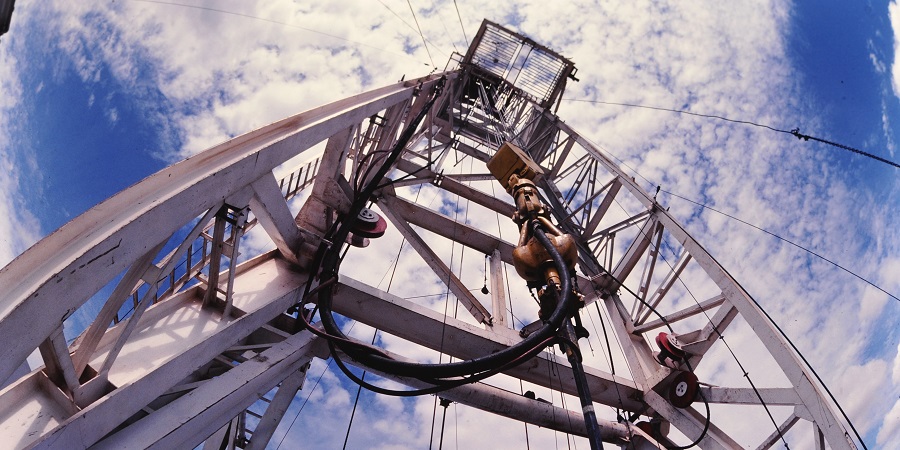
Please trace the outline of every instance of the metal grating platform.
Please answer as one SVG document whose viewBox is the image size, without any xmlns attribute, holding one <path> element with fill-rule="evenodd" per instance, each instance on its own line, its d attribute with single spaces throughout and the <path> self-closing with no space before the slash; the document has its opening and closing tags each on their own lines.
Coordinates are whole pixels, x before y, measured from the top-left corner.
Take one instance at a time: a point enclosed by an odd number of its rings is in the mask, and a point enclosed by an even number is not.
<svg viewBox="0 0 900 450">
<path fill-rule="evenodd" d="M 574 64 L 562 56 L 524 36 L 489 21 L 484 21 L 463 62 L 474 66 L 481 71 L 500 79 L 521 90 L 542 106 L 547 107 L 556 102 L 564 87 L 566 79 L 574 74 Z"/>
</svg>

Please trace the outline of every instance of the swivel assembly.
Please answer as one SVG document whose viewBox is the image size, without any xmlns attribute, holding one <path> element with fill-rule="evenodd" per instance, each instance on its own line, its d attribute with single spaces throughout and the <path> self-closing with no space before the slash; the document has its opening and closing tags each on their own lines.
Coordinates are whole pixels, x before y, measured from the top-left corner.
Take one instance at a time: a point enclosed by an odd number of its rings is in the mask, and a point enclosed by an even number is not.
<svg viewBox="0 0 900 450">
<path fill-rule="evenodd" d="M 505 143 L 486 165 L 515 201 L 516 211 L 511 219 L 519 226 L 520 235 L 517 245 L 513 252 L 513 264 L 518 274 L 527 282 L 529 287 L 538 289 L 540 305 L 539 317 L 546 322 L 549 317 L 566 298 L 572 295 L 580 295 L 571 288 L 567 289 L 562 286 L 572 286 L 571 280 L 577 258 L 577 248 L 573 237 L 563 232 L 551 222 L 549 213 L 542 204 L 535 181 L 544 173 L 527 153 L 511 143 Z M 577 341 L 581 337 L 586 337 L 586 331 L 579 321 L 578 310 L 583 302 L 570 302 L 573 306 L 564 312 L 567 316 L 557 331 L 557 338 L 572 367 L 592 450 L 602 449 L 602 439 L 593 406 L 593 402 L 586 380 Z"/>
</svg>

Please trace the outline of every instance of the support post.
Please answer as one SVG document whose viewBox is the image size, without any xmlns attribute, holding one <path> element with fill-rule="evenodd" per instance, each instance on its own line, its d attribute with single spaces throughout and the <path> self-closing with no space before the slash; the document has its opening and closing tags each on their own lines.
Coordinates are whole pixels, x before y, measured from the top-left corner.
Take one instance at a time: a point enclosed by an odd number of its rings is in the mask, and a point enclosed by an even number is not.
<svg viewBox="0 0 900 450">
<path fill-rule="evenodd" d="M 500 251 L 496 248 L 490 256 L 490 266 L 491 292 L 493 319 L 494 326 L 507 327 L 506 313 L 507 305 L 506 292 L 504 284 L 504 278 L 502 270 L 502 261 Z"/>
</svg>

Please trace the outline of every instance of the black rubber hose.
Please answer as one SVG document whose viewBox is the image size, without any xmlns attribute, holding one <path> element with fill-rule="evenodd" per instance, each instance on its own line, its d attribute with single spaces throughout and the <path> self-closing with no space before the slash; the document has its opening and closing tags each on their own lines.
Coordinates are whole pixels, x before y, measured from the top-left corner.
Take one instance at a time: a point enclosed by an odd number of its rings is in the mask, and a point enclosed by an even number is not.
<svg viewBox="0 0 900 450">
<path fill-rule="evenodd" d="M 501 366 L 493 370 L 475 374 L 469 377 L 442 381 L 441 385 L 437 385 L 426 388 L 410 390 L 396 390 L 384 388 L 371 384 L 358 377 L 350 371 L 335 350 L 333 343 L 329 342 L 329 348 L 332 353 L 333 360 L 346 376 L 359 385 L 369 390 L 380 394 L 403 397 L 410 397 L 422 395 L 438 393 L 464 385 L 480 381 L 517 365 L 535 356 L 543 350 L 543 346 L 537 347 L 528 352 L 520 357 L 521 361 L 516 360 L 505 366 Z M 547 340 L 545 345 L 551 344 L 555 339 L 552 338 Z"/>
<path fill-rule="evenodd" d="M 416 363 L 402 362 L 361 351 L 359 347 L 346 345 L 342 340 L 334 340 L 335 344 L 351 357 L 374 369 L 402 376 L 412 377 L 426 380 L 459 377 L 491 370 L 498 367 L 507 365 L 539 346 L 544 347 L 547 339 L 553 336 L 573 309 L 572 304 L 574 297 L 571 293 L 571 279 L 567 265 L 537 221 L 532 221 L 531 225 L 536 239 L 546 248 L 560 274 L 562 299 L 543 327 L 533 333 L 517 344 L 492 354 L 474 358 L 469 360 L 440 364 Z M 342 339 L 346 339 L 334 319 L 331 308 L 333 289 L 327 288 L 319 292 L 319 306 L 322 325 L 328 333 Z"/>
</svg>

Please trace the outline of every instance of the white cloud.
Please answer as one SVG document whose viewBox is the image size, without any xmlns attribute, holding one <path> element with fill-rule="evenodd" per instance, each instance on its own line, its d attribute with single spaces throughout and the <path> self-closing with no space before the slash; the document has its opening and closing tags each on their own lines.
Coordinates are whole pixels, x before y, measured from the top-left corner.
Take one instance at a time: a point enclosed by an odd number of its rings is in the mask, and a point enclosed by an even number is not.
<svg viewBox="0 0 900 450">
<path fill-rule="evenodd" d="M 887 70 L 885 65 L 884 62 L 880 61 L 877 56 L 873 53 L 870 53 L 869 55 L 871 62 L 872 60 L 873 68 L 879 73 L 883 73 Z"/>
<path fill-rule="evenodd" d="M 900 345 L 898 345 L 897 351 L 895 354 L 892 370 L 892 380 L 895 385 L 900 385 Z"/>
<path fill-rule="evenodd" d="M 889 18 L 893 30 L 894 40 L 894 55 L 893 62 L 891 66 L 892 84 L 895 94 L 900 99 L 900 64 L 897 63 L 900 61 L 900 6 L 896 1 L 892 1 L 888 4 Z"/>
<path fill-rule="evenodd" d="M 897 445 L 897 442 L 900 441 L 900 399 L 898 399 L 885 417 L 885 426 L 879 431 L 876 439 L 876 443 L 884 448 L 890 448 L 891 445 Z"/>
<path fill-rule="evenodd" d="M 25 95 L 18 72 L 20 63 L 17 56 L 24 45 L 21 39 L 9 35 L 4 37 L 0 50 L 0 88 L 0 267 L 4 266 L 38 239 L 41 231 L 40 226 L 26 205 L 20 192 L 20 181 L 21 167 L 34 164 L 20 142 L 13 140 L 23 113 L 20 105 Z M 27 12 L 17 12 L 17 16 L 13 23 L 30 19 Z M 38 91 L 42 88 L 44 84 L 39 84 Z"/>
<path fill-rule="evenodd" d="M 150 84 L 169 101 L 161 113 L 184 145 L 179 149 L 161 145 L 156 154 L 173 161 L 283 117 L 381 85 L 428 72 L 426 52 L 419 37 L 389 11 L 371 2 L 289 2 L 220 2 L 214 7 L 241 15 L 152 3 L 124 2 L 105 4 L 61 2 L 47 6 L 41 17 L 48 30 L 58 30 L 60 41 L 85 83 L 98 82 L 104 69 L 128 90 Z M 473 37 L 482 16 L 503 24 L 515 18 L 518 29 L 575 60 L 582 82 L 570 84 L 567 97 L 657 105 L 775 124 L 790 123 L 797 117 L 811 116 L 812 105 L 799 103 L 801 87 L 794 78 L 785 43 L 790 6 L 776 1 L 760 4 L 709 1 L 662 6 L 654 2 L 515 2 L 459 2 L 468 37 Z M 884 284 L 897 272 L 881 260 L 899 248 L 890 224 L 866 217 L 880 215 L 873 199 L 850 189 L 822 157 L 799 145 L 795 139 L 754 129 L 656 111 L 564 102 L 559 115 L 664 189 L 705 202 L 781 234 L 863 274 L 878 274 Z M 862 355 L 887 303 L 870 289 L 793 247 L 733 221 L 662 194 L 660 198 L 768 309 L 827 379 L 841 388 L 837 394 L 869 429 L 879 417 L 866 418 L 857 397 L 868 401 L 873 411 L 890 411 L 895 397 L 874 395 L 878 388 L 897 391 L 899 360 L 895 360 L 891 386 L 885 361 Z M 431 417 L 431 398 L 401 403 L 380 398 L 361 412 L 355 429 L 393 445 L 425 446 Z M 437 49 L 465 48 L 454 19 L 453 2 L 445 1 L 418 15 L 438 66 L 448 58 Z M 327 430 L 342 437 L 345 409 L 356 392 L 330 370 L 309 408 L 325 415 Z M 521 448 L 520 427 L 453 406 L 463 448 L 478 446 L 478 436 L 510 436 L 510 448 Z M 390 291 L 405 298 L 444 291 L 433 272 L 409 268 L 419 257 L 410 250 L 404 252 Z M 382 238 L 381 245 L 393 249 L 389 257 L 371 252 L 354 253 L 355 267 L 372 268 L 349 275 L 379 284 L 401 242 L 395 232 Z M 482 255 L 454 253 L 450 246 L 422 233 L 444 259 L 466 267 L 463 279 L 467 286 L 481 287 Z M 0 67 L 0 100 L 5 124 L 11 124 L 18 92 L 13 55 L 0 54 L 0 60 L 13 62 Z M 728 339 L 755 363 L 767 358 L 744 324 L 731 328 Z M 0 158 L 0 188 L 9 193 L 0 209 L 22 211 L 15 201 L 16 178 L 12 160 Z M 727 353 L 710 358 L 703 370 L 729 381 L 742 377 Z M 436 359 L 434 352 L 411 348 L 399 339 L 382 335 L 381 344 L 415 359 Z M 32 239 L 0 210 L 0 236 Z M 535 306 L 525 293 L 517 292 L 516 314 L 533 320 Z M 760 372 L 754 363 L 750 374 L 764 386 L 782 381 L 777 374 Z M 272 248 L 268 239 L 257 231 L 249 237 L 245 249 Z M 553 446 L 554 434 L 531 429 L 538 448 Z M 494 230 L 495 217 L 474 215 L 468 219 L 484 229 Z M 416 299 L 424 305 L 442 311 L 445 296 Z M 896 36 L 900 26 L 900 7 L 892 2 L 889 7 Z M 411 23 L 405 3 L 393 2 L 388 6 Z M 889 412 L 880 433 L 888 435 L 897 431 Z M 870 383 L 859 389 L 851 381 L 875 371 Z M 892 65 L 895 92 L 900 96 L 900 67 Z M 435 204 L 455 208 L 454 198 L 436 197 Z M 711 287 L 690 285 L 692 293 L 701 297 Z M 21 250 L 13 244 L 0 261 Z M 412 48 L 414 57 L 396 56 Z M 377 415 L 389 410 L 393 421 Z M 18 21 L 28 20 L 26 7 Z M 507 222 L 504 237 L 512 239 Z M 897 284 L 884 286 L 897 293 Z"/>
<path fill-rule="evenodd" d="M 119 113 L 117 108 L 109 108 L 105 113 L 108 120 L 111 125 L 115 125 L 118 122 L 119 118 Z"/>
<path fill-rule="evenodd" d="M 886 146 L 888 150 L 889 154 L 893 159 L 896 153 L 896 142 L 895 144 L 893 129 L 890 122 L 890 118 L 887 112 L 887 105 L 883 100 L 882 105 L 882 129 L 886 142 Z"/>
</svg>

